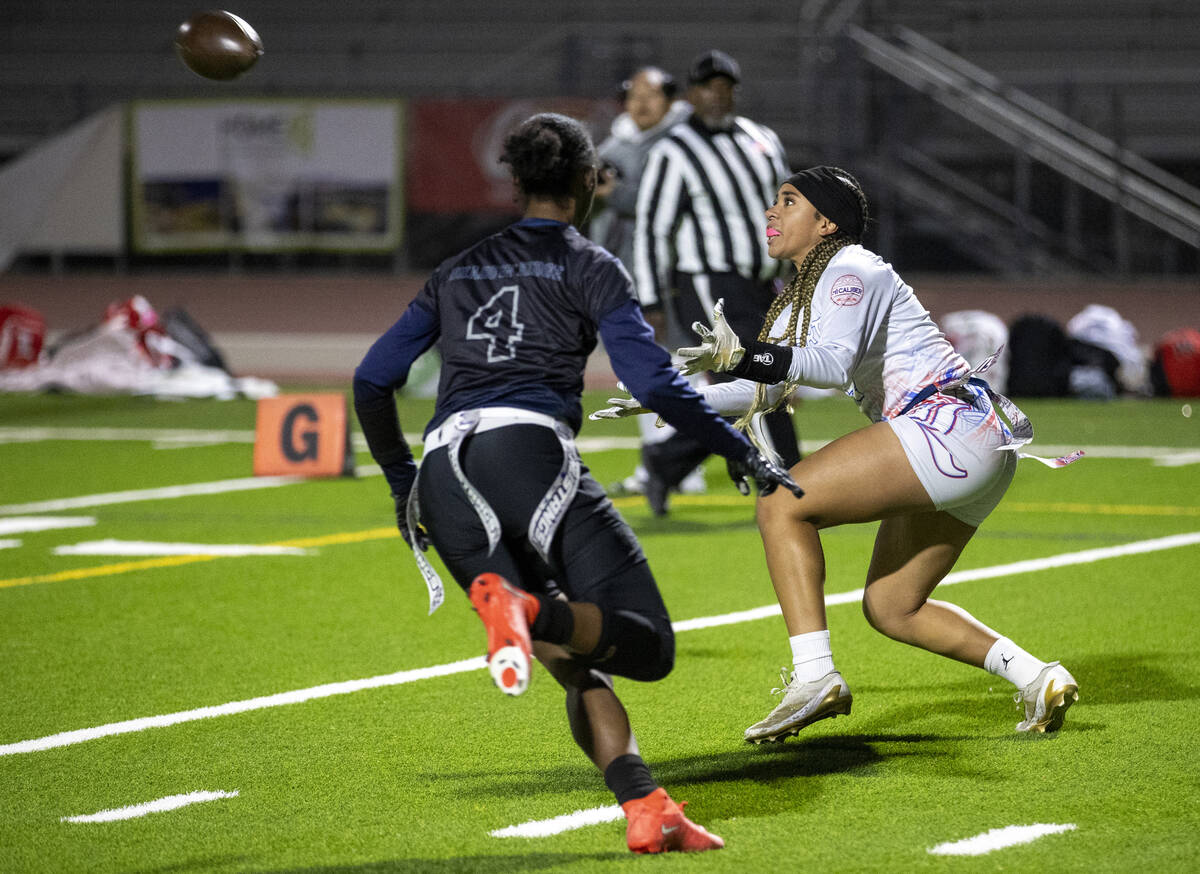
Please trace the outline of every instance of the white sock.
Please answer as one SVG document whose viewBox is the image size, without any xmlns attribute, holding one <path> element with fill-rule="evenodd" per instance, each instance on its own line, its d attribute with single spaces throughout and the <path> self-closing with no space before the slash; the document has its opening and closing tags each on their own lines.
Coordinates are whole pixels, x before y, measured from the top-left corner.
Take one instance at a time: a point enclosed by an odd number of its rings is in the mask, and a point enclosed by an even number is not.
<svg viewBox="0 0 1200 874">
<path fill-rule="evenodd" d="M 1009 638 L 1001 637 L 993 645 L 986 655 L 984 669 L 1013 683 L 1020 691 L 1029 685 L 1047 665 L 1015 644 Z"/>
<path fill-rule="evenodd" d="M 789 640 L 793 656 L 794 676 L 795 682 L 809 682 L 819 679 L 835 669 L 830 642 L 830 634 L 828 629 L 791 636 Z"/>
</svg>

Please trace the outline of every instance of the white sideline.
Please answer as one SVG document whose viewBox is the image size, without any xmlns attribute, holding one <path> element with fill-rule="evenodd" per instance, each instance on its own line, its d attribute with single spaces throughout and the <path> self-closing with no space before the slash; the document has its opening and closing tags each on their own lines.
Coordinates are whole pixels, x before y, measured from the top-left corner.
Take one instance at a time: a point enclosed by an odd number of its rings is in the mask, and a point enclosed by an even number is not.
<svg viewBox="0 0 1200 874">
<path fill-rule="evenodd" d="M 991 830 L 975 836 L 951 842 L 942 843 L 928 849 L 930 855 L 976 856 L 1013 846 L 1029 843 L 1041 837 L 1077 829 L 1076 824 L 1035 824 L 1026 826 L 1012 825 Z"/>
<path fill-rule="evenodd" d="M 64 817 L 60 817 L 60 822 L 83 823 L 108 822 L 135 818 L 154 813 L 172 810 L 193 804 L 216 800 L 238 797 L 238 789 L 231 792 L 197 790 L 189 793 L 169 796 L 152 801 L 124 807 L 104 810 L 91 814 Z"/>
<path fill-rule="evenodd" d="M 356 680 L 338 682 L 168 714 L 139 718 L 0 745 L 0 756 L 43 751 L 106 737 L 187 722 L 291 704 L 369 689 L 396 685 L 485 668 L 485 658 L 481 656 L 455 662 Z M 952 573 L 946 577 L 942 585 L 1030 572 L 1200 544 L 1200 531 L 1149 540 Z M 676 622 L 672 625 L 676 631 L 686 631 L 760 619 L 779 614 L 778 605 L 771 605 L 745 611 Z M 859 600 L 862 589 L 827 596 L 826 604 L 840 604 Z"/>
</svg>

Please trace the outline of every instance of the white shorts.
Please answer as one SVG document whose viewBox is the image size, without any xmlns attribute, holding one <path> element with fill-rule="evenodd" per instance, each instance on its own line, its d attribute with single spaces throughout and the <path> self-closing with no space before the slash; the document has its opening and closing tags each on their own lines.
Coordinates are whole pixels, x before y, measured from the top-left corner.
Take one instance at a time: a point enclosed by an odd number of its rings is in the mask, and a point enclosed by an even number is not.
<svg viewBox="0 0 1200 874">
<path fill-rule="evenodd" d="M 998 504 L 1012 480 L 1018 459 L 1016 452 L 998 449 L 1010 440 L 985 393 L 972 391 L 975 403 L 936 393 L 903 415 L 888 421 L 900 440 L 909 461 L 937 510 L 943 510 L 966 524 L 977 527 Z"/>
</svg>

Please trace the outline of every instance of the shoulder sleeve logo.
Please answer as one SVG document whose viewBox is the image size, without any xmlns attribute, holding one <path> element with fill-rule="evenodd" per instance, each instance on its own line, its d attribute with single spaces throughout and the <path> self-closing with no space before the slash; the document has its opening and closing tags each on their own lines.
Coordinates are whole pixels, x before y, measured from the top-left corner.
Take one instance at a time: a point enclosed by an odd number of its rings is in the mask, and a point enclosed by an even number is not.
<svg viewBox="0 0 1200 874">
<path fill-rule="evenodd" d="M 858 304 L 864 294 L 864 281 L 854 274 L 846 274 L 839 277 L 834 283 L 831 289 L 831 299 L 837 306 L 853 306 Z"/>
</svg>

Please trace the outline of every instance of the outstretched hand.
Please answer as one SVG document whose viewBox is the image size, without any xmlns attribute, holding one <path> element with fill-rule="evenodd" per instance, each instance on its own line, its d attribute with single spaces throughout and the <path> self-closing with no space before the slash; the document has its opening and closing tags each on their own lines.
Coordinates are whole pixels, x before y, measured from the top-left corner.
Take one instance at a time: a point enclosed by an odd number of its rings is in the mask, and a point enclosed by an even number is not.
<svg viewBox="0 0 1200 874">
<path fill-rule="evenodd" d="M 679 369 L 688 376 L 707 371 L 721 372 L 730 370 L 740 362 L 745 352 L 737 335 L 728 324 L 723 315 L 723 299 L 719 299 L 714 307 L 711 328 L 698 321 L 692 324 L 693 331 L 702 339 L 699 346 L 678 348 L 675 354 L 682 362 Z"/>
<path fill-rule="evenodd" d="M 616 419 L 640 415 L 651 411 L 630 395 L 626 397 L 616 397 L 608 398 L 607 402 L 610 406 L 593 412 L 588 415 L 589 420 Z M 628 393 L 623 383 L 618 383 L 617 388 Z"/>
<path fill-rule="evenodd" d="M 750 489 L 747 477 L 754 479 L 758 489 L 758 496 L 766 496 L 772 494 L 780 484 L 798 498 L 804 496 L 804 490 L 795 482 L 787 471 L 767 458 L 756 447 L 750 447 L 744 457 L 739 460 L 727 459 L 727 469 L 732 480 L 743 495 L 749 495 Z"/>
</svg>

